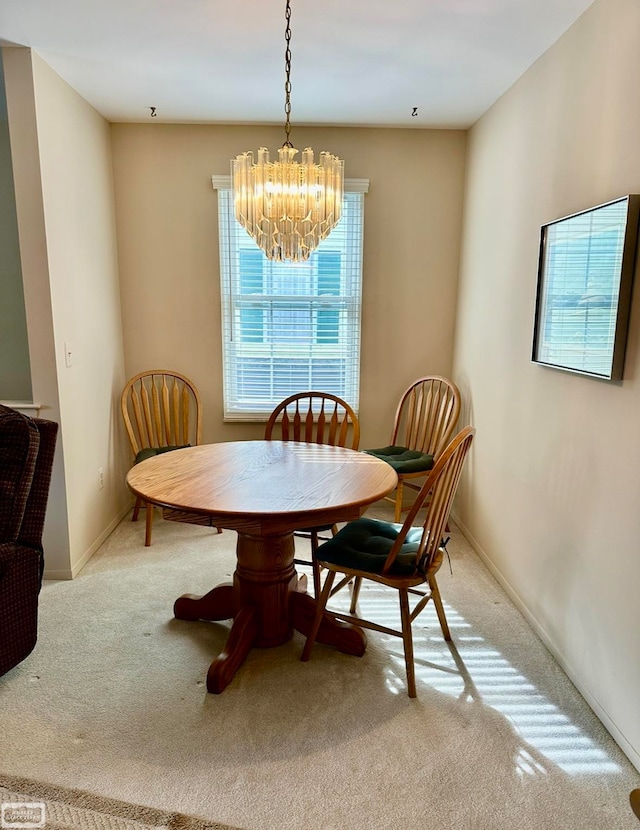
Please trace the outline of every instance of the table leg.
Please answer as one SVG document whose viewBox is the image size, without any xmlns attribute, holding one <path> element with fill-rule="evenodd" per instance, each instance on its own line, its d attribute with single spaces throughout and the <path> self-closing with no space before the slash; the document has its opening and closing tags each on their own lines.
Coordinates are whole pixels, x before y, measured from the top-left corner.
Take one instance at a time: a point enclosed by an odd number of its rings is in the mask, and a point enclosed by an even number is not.
<svg viewBox="0 0 640 830">
<path fill-rule="evenodd" d="M 335 646 L 339 651 L 348 654 L 362 657 L 366 648 L 366 635 L 362 628 L 337 620 L 331 616 L 329 611 L 324 613 L 317 636 L 315 641 Z M 294 628 L 305 636 L 309 634 L 316 612 L 316 600 L 308 594 L 293 593 L 290 598 Z"/>
<path fill-rule="evenodd" d="M 228 583 L 217 586 L 203 596 L 183 595 L 174 602 L 174 615 L 179 620 L 219 620 L 233 618 L 233 623 L 223 651 L 211 664 L 207 676 L 207 690 L 213 693 L 221 693 L 231 681 L 252 647 L 273 647 L 288 641 L 293 633 L 289 601 L 290 594 L 306 589 L 306 582 L 299 579 L 294 566 L 294 543 L 293 532 L 268 536 L 255 536 L 238 533 L 237 550 L 237 565 L 232 584 Z"/>
<path fill-rule="evenodd" d="M 287 642 L 293 636 L 293 627 L 290 614 L 289 597 L 298 587 L 298 578 L 294 564 L 294 538 L 292 532 L 274 535 L 258 536 L 238 533 L 237 550 L 237 566 L 234 576 L 234 587 L 239 607 L 247 605 L 255 607 L 258 625 L 255 645 L 259 647 L 273 647 Z"/>
<path fill-rule="evenodd" d="M 174 604 L 174 615 L 176 619 L 193 621 L 200 620 L 214 621 L 234 618 L 236 609 L 234 598 L 234 589 L 232 583 L 225 583 L 217 586 L 203 596 L 199 597 L 189 594 L 179 597 Z"/>
<path fill-rule="evenodd" d="M 210 665 L 207 677 L 207 690 L 212 693 L 221 693 L 231 681 L 252 647 L 272 647 L 287 642 L 295 629 L 306 635 L 310 629 L 315 615 L 316 600 L 306 593 L 306 579 L 297 575 L 294 564 L 294 542 L 293 533 L 265 536 L 254 536 L 238 533 L 237 550 L 237 565 L 233 582 L 219 585 L 203 596 L 183 595 L 174 602 L 174 615 L 178 620 L 220 620 L 233 618 L 233 623 L 226 643 L 221 653 Z M 335 620 L 327 612 L 323 618 L 316 641 L 333 645 L 344 653 L 360 656 L 365 652 L 366 638 L 363 629 Z"/>
<path fill-rule="evenodd" d="M 257 613 L 254 607 L 246 604 L 237 609 L 236 590 L 231 582 L 217 586 L 203 596 L 183 595 L 174 602 L 174 615 L 177 619 L 194 621 L 199 620 L 213 621 L 233 618 L 233 623 L 222 653 L 211 663 L 207 676 L 207 690 L 213 693 L 221 693 L 231 681 L 256 640 L 258 629 Z"/>
<path fill-rule="evenodd" d="M 255 644 L 258 633 L 258 624 L 257 613 L 254 607 L 244 605 L 236 615 L 229 636 L 222 652 L 210 665 L 207 676 L 207 690 L 211 693 L 218 694 L 222 692 L 231 681 L 244 661 L 251 647 Z"/>
</svg>

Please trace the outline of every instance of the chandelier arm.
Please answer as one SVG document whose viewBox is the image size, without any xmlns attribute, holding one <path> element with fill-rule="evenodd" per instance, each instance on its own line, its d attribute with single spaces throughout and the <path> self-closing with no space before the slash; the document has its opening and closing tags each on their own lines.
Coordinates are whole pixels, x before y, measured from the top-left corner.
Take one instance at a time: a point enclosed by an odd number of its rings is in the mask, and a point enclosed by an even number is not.
<svg viewBox="0 0 640 830">
<path fill-rule="evenodd" d="M 293 147 L 290 138 L 291 127 L 290 123 L 291 103 L 290 99 L 291 93 L 291 83 L 290 79 L 291 69 L 291 51 L 290 47 L 291 37 L 291 30 L 290 26 L 291 12 L 290 0 L 286 0 L 285 18 L 286 22 L 285 35 L 286 46 L 285 51 L 285 113 L 286 117 L 285 128 L 286 139 L 283 147 Z"/>
</svg>

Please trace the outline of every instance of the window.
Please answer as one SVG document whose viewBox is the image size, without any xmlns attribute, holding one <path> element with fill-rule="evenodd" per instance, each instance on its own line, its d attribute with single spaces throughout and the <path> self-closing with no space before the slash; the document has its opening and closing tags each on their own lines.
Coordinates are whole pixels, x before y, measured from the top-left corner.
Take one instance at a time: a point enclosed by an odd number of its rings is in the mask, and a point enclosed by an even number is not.
<svg viewBox="0 0 640 830">
<path fill-rule="evenodd" d="M 223 341 L 224 420 L 265 420 L 278 402 L 296 392 L 314 390 L 332 393 L 344 398 L 357 412 L 359 385 L 363 217 L 364 196 L 369 184 L 362 180 L 346 180 L 342 218 L 337 226 L 304 263 L 281 263 L 268 260 L 235 219 L 230 177 L 213 177 L 219 200 L 220 261 Z"/>
</svg>

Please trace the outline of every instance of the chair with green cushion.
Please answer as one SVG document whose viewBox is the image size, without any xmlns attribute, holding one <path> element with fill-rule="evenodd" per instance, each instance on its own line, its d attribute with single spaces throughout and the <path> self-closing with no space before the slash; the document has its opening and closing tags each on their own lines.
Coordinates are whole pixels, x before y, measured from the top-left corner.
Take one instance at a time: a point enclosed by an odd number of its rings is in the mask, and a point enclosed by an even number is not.
<svg viewBox="0 0 640 830">
<path fill-rule="evenodd" d="M 395 497 L 386 498 L 395 504 L 395 521 L 400 523 L 402 513 L 410 508 L 403 505 L 405 486 L 419 492 L 421 485 L 414 483 L 413 479 L 424 478 L 453 434 L 460 413 L 461 397 L 458 388 L 452 381 L 440 376 L 425 376 L 413 382 L 403 394 L 397 407 L 389 446 L 364 451 L 385 461 L 395 469 L 399 477 Z"/>
<path fill-rule="evenodd" d="M 200 395 L 192 381 L 182 374 L 161 370 L 153 370 L 140 373 L 127 382 L 121 396 L 121 410 L 132 449 L 135 464 L 158 454 L 200 444 L 202 428 L 202 407 Z M 189 523 L 211 525 L 208 517 L 176 511 L 164 510 L 165 518 Z M 145 546 L 150 546 L 154 511 L 152 505 L 147 504 Z M 131 520 L 137 521 L 143 501 L 137 497 Z"/>
<path fill-rule="evenodd" d="M 444 554 L 443 536 L 466 456 L 475 433 L 475 428 L 466 427 L 460 431 L 439 456 L 402 525 L 366 518 L 348 523 L 330 540 L 320 546 L 317 552 L 318 564 L 328 572 L 317 605 L 315 616 L 300 659 L 308 660 L 330 597 L 355 579 L 349 615 L 329 608 L 330 614 L 337 619 L 358 626 L 403 638 L 409 697 L 416 697 L 416 688 L 411 624 L 429 601 L 433 601 L 445 640 L 451 638 L 436 579 Z M 356 612 L 360 587 L 364 578 L 399 591 L 401 631 L 359 617 Z M 425 504 L 426 510 L 425 520 L 419 525 L 414 527 L 417 513 Z M 421 597 L 411 610 L 409 601 L 410 594 Z M 333 584 L 337 574 L 343 574 L 342 579 L 334 589 Z"/>
</svg>

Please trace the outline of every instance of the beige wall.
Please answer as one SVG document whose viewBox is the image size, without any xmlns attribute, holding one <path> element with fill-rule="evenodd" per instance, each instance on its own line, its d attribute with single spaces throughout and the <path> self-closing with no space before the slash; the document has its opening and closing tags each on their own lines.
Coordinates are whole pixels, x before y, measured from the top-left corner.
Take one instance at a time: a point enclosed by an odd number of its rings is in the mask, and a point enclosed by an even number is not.
<svg viewBox="0 0 640 830">
<path fill-rule="evenodd" d="M 35 54 L 28 49 L 6 49 L 7 92 L 16 183 L 16 195 L 34 399 L 42 404 L 41 416 L 60 422 L 60 434 L 45 535 L 46 576 L 53 578 L 74 575 L 118 522 L 130 501 L 123 484 L 127 461 L 120 442 L 120 414 L 116 407 L 124 376 L 109 124 Z M 72 347 L 72 366 L 65 366 L 65 342 Z M 105 471 L 105 487 L 98 489 L 98 467 Z"/>
<path fill-rule="evenodd" d="M 454 372 L 466 398 L 466 416 L 479 430 L 457 513 L 480 551 L 634 763 L 640 768 L 640 559 L 638 551 L 640 532 L 640 302 L 636 285 L 623 383 L 611 384 L 535 365 L 530 362 L 540 224 L 628 193 L 640 193 L 640 100 L 637 83 L 640 73 L 640 7 L 635 0 L 598 0 L 472 129 L 469 140 L 464 233 Z"/>
<path fill-rule="evenodd" d="M 274 152 L 285 140 L 282 128 L 114 124 L 112 129 L 121 289 L 127 375 L 151 368 L 173 368 L 193 378 L 202 393 L 205 411 L 204 441 L 262 437 L 264 424 L 222 424 L 221 350 L 217 196 L 211 185 L 212 174 L 229 174 L 231 158 L 243 151 L 268 145 Z M 416 377 L 426 373 L 448 374 L 451 370 L 463 189 L 465 134 L 459 131 L 444 131 L 293 128 L 292 139 L 298 148 L 328 149 L 345 159 L 346 177 L 370 179 L 370 191 L 365 197 L 361 395 L 362 447 L 387 442 L 399 393 Z"/>
</svg>

